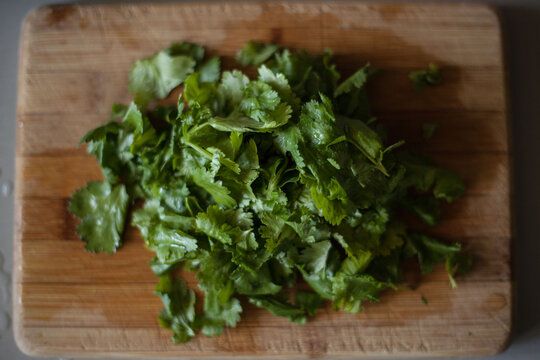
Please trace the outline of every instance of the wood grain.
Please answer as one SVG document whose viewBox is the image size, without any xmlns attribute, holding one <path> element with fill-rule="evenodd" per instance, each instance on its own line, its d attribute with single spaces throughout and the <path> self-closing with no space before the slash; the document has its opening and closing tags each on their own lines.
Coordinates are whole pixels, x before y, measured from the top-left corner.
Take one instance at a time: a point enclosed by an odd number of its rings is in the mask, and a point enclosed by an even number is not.
<svg viewBox="0 0 540 360">
<path fill-rule="evenodd" d="M 502 351 L 508 343 L 511 330 L 512 284 L 510 243 L 512 238 L 511 191 L 506 97 L 500 23 L 496 14 L 489 6 L 467 4 L 313 3 L 218 3 L 66 5 L 40 7 L 27 15 L 22 29 L 18 98 L 16 169 L 14 302 L 14 326 L 17 343 L 25 353 L 42 356 L 91 357 L 304 357 L 420 357 L 488 355 Z M 233 67 L 235 52 L 249 40 L 271 41 L 317 53 L 328 47 L 334 50 L 339 69 L 348 74 L 367 62 L 385 71 L 374 80 L 369 90 L 375 114 L 388 129 L 390 139 L 405 139 L 408 146 L 431 155 L 436 163 L 460 173 L 468 186 L 464 199 L 444 207 L 444 220 L 436 227 L 422 229 L 449 241 L 460 241 L 477 259 L 472 272 L 460 278 L 458 290 L 450 289 L 442 264 L 432 274 L 420 277 L 415 263 L 406 263 L 406 290 L 385 292 L 379 303 L 367 304 L 360 315 L 332 311 L 328 305 L 305 326 L 297 326 L 246 303 L 241 323 L 218 338 L 198 336 L 184 346 L 170 343 L 170 332 L 160 329 L 156 316 L 162 305 L 152 292 L 157 280 L 146 263 L 152 256 L 133 227 L 127 227 L 124 246 L 114 255 L 85 253 L 75 233 L 76 221 L 66 210 L 69 196 L 88 181 L 103 178 L 96 161 L 75 145 L 86 131 L 107 120 L 111 103 L 130 101 L 126 77 L 133 62 L 182 39 L 202 43 L 210 54 L 223 55 L 225 67 Z M 418 94 L 413 90 L 407 75 L 410 70 L 424 67 L 432 61 L 442 67 L 443 85 Z M 426 122 L 439 123 L 439 129 L 430 143 L 421 138 L 421 125 Z M 191 286 L 197 289 L 192 274 L 182 274 Z M 420 300 L 423 295 L 429 300 L 427 305 Z"/>
</svg>

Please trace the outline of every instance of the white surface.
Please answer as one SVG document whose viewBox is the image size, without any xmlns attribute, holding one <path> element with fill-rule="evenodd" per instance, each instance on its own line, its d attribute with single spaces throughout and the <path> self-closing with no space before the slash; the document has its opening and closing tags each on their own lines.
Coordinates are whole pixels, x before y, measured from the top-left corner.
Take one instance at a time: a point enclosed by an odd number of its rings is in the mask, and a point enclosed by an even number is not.
<svg viewBox="0 0 540 360">
<path fill-rule="evenodd" d="M 514 324 L 514 341 L 506 352 L 491 359 L 504 360 L 540 359 L 540 260 L 540 243 L 537 230 L 540 223 L 540 110 L 540 11 L 540 0 L 498 0 L 489 2 L 500 6 L 506 36 L 508 61 L 514 153 L 515 215 L 517 236 L 514 242 L 514 276 L 517 285 Z M 13 245 L 13 207 L 14 147 L 16 116 L 16 98 L 18 47 L 21 21 L 26 13 L 34 7 L 50 3 L 42 0 L 25 0 L 13 1 L 0 0 L 0 359 L 19 360 L 30 359 L 18 350 L 13 339 L 11 315 L 11 276 Z"/>
</svg>

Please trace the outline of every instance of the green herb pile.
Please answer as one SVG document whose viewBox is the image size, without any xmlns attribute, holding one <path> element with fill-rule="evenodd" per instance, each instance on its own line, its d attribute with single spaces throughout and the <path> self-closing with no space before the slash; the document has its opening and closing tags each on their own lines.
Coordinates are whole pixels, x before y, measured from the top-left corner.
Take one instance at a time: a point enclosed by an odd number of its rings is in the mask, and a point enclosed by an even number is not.
<svg viewBox="0 0 540 360">
<path fill-rule="evenodd" d="M 369 64 L 342 80 L 328 51 L 321 56 L 311 56 L 306 51 L 292 52 L 275 45 L 248 43 L 238 55 L 238 62 L 257 75 L 252 80 L 238 70 L 221 71 L 220 57 L 205 59 L 205 48 L 187 42 L 173 45 L 148 59 L 137 61 L 130 74 L 129 89 L 135 99 L 129 106 L 114 105 L 110 122 L 87 133 L 81 141 L 100 163 L 106 181 L 90 183 L 73 194 L 68 210 L 82 220 L 77 231 L 89 251 L 113 253 L 121 245 L 128 209 L 139 198 L 145 203 L 132 213 L 132 223 L 139 228 L 147 248 L 156 254 L 149 265 L 160 278 L 156 291 L 166 308 L 158 315 L 161 325 L 174 331 L 173 342 L 187 342 L 199 330 L 208 337 L 221 334 L 226 326 L 236 326 L 242 311 L 241 298 L 302 325 L 326 299 L 333 302 L 333 307 L 357 314 L 366 300 L 377 301 L 382 290 L 396 287 L 402 280 L 402 261 L 416 256 L 422 273 L 430 272 L 436 264 L 445 261 L 451 284 L 455 286 L 453 274 L 468 270 L 471 258 L 460 251 L 460 244 L 448 245 L 422 233 L 410 231 L 401 215 L 411 213 L 430 226 L 439 222 L 439 202 L 452 202 L 463 194 L 465 186 L 456 174 L 433 166 L 427 158 L 398 149 L 402 142 L 386 145 L 384 130 L 370 113 L 365 84 L 373 74 Z M 194 272 L 205 298 L 197 299 L 194 292 L 172 271 L 179 266 Z M 181 84 L 184 88 L 175 105 L 157 105 L 155 100 L 165 98 Z M 302 282 L 311 291 L 295 291 L 297 282 Z M 195 311 L 195 301 L 204 301 L 203 311 Z"/>
</svg>

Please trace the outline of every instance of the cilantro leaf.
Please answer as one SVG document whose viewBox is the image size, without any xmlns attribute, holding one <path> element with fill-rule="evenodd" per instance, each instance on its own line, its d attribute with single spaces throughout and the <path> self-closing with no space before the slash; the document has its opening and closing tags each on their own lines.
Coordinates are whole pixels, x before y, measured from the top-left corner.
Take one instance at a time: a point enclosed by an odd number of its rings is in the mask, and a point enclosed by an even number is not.
<svg viewBox="0 0 540 360">
<path fill-rule="evenodd" d="M 163 304 L 165 308 L 159 313 L 159 320 L 160 324 L 163 328 L 170 329 L 173 333 L 172 341 L 175 343 L 183 343 L 189 341 L 195 334 L 194 326 L 195 312 L 195 294 L 193 290 L 189 290 L 183 280 L 177 278 L 173 278 L 169 275 L 162 276 L 155 290 L 155 294 L 161 297 Z"/>
<path fill-rule="evenodd" d="M 86 187 L 79 189 L 73 194 L 69 204 L 69 212 L 82 219 L 77 228 L 77 232 L 86 243 L 85 249 L 92 252 L 102 252 L 113 253 L 121 243 L 121 236 L 124 230 L 125 217 L 128 205 L 130 200 L 124 185 L 112 185 L 107 182 L 98 182 L 96 181 L 87 183 Z"/>
<path fill-rule="evenodd" d="M 232 72 L 228 71 L 224 71 L 222 74 L 221 81 L 217 89 L 218 91 L 225 100 L 228 106 L 227 111 L 230 112 L 237 107 L 240 103 L 243 97 L 244 91 L 249 83 L 249 78 L 238 70 L 233 70 Z"/>
<path fill-rule="evenodd" d="M 409 77 L 413 83 L 414 87 L 417 92 L 421 92 L 425 87 L 439 85 L 442 81 L 442 77 L 438 68 L 434 63 L 430 63 L 428 69 L 424 70 L 419 70 L 413 71 L 409 73 Z"/>
<path fill-rule="evenodd" d="M 264 44 L 253 41 L 249 41 L 242 50 L 238 52 L 237 57 L 237 61 L 243 66 L 256 66 L 260 65 L 269 59 L 280 47 L 274 44 Z"/>
<path fill-rule="evenodd" d="M 217 205 L 209 206 L 206 213 L 199 213 L 195 221 L 197 230 L 201 231 L 207 235 L 212 239 L 216 240 L 226 245 L 231 245 L 235 244 L 245 248 L 257 248 L 258 245 L 251 230 L 253 222 L 251 213 L 245 213 L 240 210 L 222 210 Z"/>
<path fill-rule="evenodd" d="M 256 296 L 249 297 L 250 302 L 256 306 L 265 308 L 273 314 L 277 316 L 286 317 L 290 322 L 295 322 L 302 325 L 306 322 L 306 312 L 299 307 L 291 304 L 283 300 L 279 299 L 274 296 Z"/>
<path fill-rule="evenodd" d="M 388 173 L 382 162 L 384 151 L 382 143 L 377 133 L 367 126 L 364 122 L 344 117 L 340 117 L 340 120 L 344 122 L 346 127 L 347 140 L 351 143 L 371 162 L 384 174 L 388 176 Z"/>
<path fill-rule="evenodd" d="M 182 261 L 187 253 L 195 251 L 198 247 L 197 239 L 188 234 L 193 231 L 194 223 L 193 218 L 181 216 L 171 212 L 166 211 L 160 204 L 159 199 L 153 199 L 146 202 L 144 208 L 139 209 L 133 213 L 133 224 L 138 227 L 145 242 L 147 247 L 156 252 L 157 258 L 161 264 L 170 264 Z"/>
<path fill-rule="evenodd" d="M 181 55 L 190 57 L 194 59 L 198 64 L 203 60 L 205 53 L 205 48 L 201 45 L 185 41 L 181 43 L 176 42 L 171 44 L 170 48 L 163 50 L 171 56 L 177 56 Z"/>
<path fill-rule="evenodd" d="M 297 109 L 299 105 L 300 100 L 296 96 L 292 90 L 286 77 L 281 73 L 274 73 L 268 68 L 264 65 L 259 67 L 258 72 L 259 76 L 258 79 L 263 82 L 269 85 L 278 93 L 279 97 L 293 107 L 293 109 Z"/>
<path fill-rule="evenodd" d="M 304 264 L 306 269 L 314 273 L 319 273 L 325 269 L 328 256 L 331 245 L 330 241 L 326 240 L 317 243 L 311 244 L 303 250 L 299 258 L 300 262 Z"/>
<path fill-rule="evenodd" d="M 457 288 L 457 283 L 454 278 L 454 275 L 464 274 L 470 271 L 470 270 L 473 265 L 473 259 L 471 255 L 466 253 L 461 252 L 459 253 L 455 253 L 447 257 L 446 262 L 446 268 L 452 288 Z"/>
<path fill-rule="evenodd" d="M 285 49 L 281 52 L 276 52 L 273 59 L 267 62 L 268 67 L 275 73 L 282 73 L 287 79 L 292 89 L 299 99 L 304 101 L 308 101 L 317 97 L 320 92 L 330 97 L 335 90 L 337 82 L 340 76 L 335 66 L 332 62 L 332 52 L 329 50 L 325 50 L 322 56 L 311 56 L 307 51 L 301 50 L 295 53 Z"/>
<path fill-rule="evenodd" d="M 192 55 L 197 55 L 198 50 L 193 51 L 180 48 L 183 47 L 174 45 L 167 49 L 159 52 L 151 58 L 136 61 L 130 73 L 129 80 L 129 90 L 134 95 L 136 103 L 144 107 L 149 102 L 155 99 L 162 99 L 168 96 L 171 90 L 180 85 L 195 68 L 197 61 Z"/>
<path fill-rule="evenodd" d="M 211 292 L 207 292 L 205 298 L 204 312 L 197 320 L 198 325 L 202 330 L 203 334 L 210 337 L 215 336 L 219 336 L 224 330 L 225 326 L 235 327 L 237 322 L 240 320 L 240 314 L 242 310 L 239 300 L 235 298 L 231 298 L 223 304 L 217 296 L 213 296 Z"/>
<path fill-rule="evenodd" d="M 448 202 L 452 202 L 462 196 L 465 190 L 465 186 L 463 182 L 460 177 L 456 174 L 452 172 L 443 170 L 439 170 L 436 178 L 435 185 L 433 189 L 433 195 L 438 199 L 443 199 Z"/>
<path fill-rule="evenodd" d="M 341 83 L 334 92 L 333 96 L 337 111 L 344 116 L 360 120 L 366 122 L 371 119 L 371 113 L 368 100 L 366 88 L 367 81 L 374 73 L 369 64 L 367 64 L 358 70 L 352 75 Z"/>
<path fill-rule="evenodd" d="M 323 300 L 321 296 L 315 293 L 311 292 L 301 291 L 297 291 L 295 294 L 295 300 L 296 304 L 310 316 L 315 316 L 319 307 L 322 304 Z"/>
<path fill-rule="evenodd" d="M 239 294 L 248 295 L 272 295 L 278 293 L 283 287 L 273 282 L 270 272 L 270 267 L 266 264 L 256 270 L 251 269 L 247 269 L 240 267 L 235 270 L 231 275 L 235 285 L 236 290 Z"/>
<path fill-rule="evenodd" d="M 358 313 L 362 308 L 362 301 L 369 300 L 374 302 L 379 301 L 379 292 L 389 286 L 389 284 L 375 280 L 374 278 L 368 275 L 349 275 L 342 274 L 336 276 L 333 282 L 334 302 L 334 309 L 338 310 L 341 308 L 346 311 L 352 313 Z"/>
<path fill-rule="evenodd" d="M 126 105 L 122 104 L 113 104 L 111 108 L 111 112 L 110 119 L 112 121 L 118 119 L 123 118 L 128 108 Z"/>
<path fill-rule="evenodd" d="M 461 246 L 458 244 L 447 245 L 427 235 L 418 233 L 412 233 L 407 235 L 407 240 L 410 247 L 418 257 L 422 273 L 427 273 L 431 272 L 434 266 L 450 257 L 455 255 L 461 250 Z"/>
<path fill-rule="evenodd" d="M 425 223 L 431 226 L 435 225 L 439 222 L 440 218 L 440 211 L 439 202 L 435 198 L 428 196 L 419 196 L 417 197 L 407 197 L 401 200 L 401 204 L 402 206 L 416 216 Z"/>
<path fill-rule="evenodd" d="M 209 121 L 209 125 L 216 129 L 221 131 L 252 132 L 272 132 L 282 126 L 285 125 L 290 117 L 291 110 L 287 105 L 281 104 L 270 114 L 255 114 L 265 121 L 260 121 L 248 116 L 243 113 L 238 111 L 234 111 L 226 117 L 216 117 Z"/>
<path fill-rule="evenodd" d="M 79 145 L 82 143 L 88 143 L 87 152 L 95 156 L 102 169 L 103 174 L 109 183 L 115 184 L 121 178 L 131 178 L 136 177 L 134 173 L 134 167 L 125 164 L 131 160 L 132 156 L 130 149 L 133 139 L 133 133 L 122 123 L 112 121 L 104 125 L 91 130 L 80 140 Z"/>
<path fill-rule="evenodd" d="M 348 78 L 341 83 L 336 89 L 334 93 L 334 97 L 337 97 L 343 94 L 349 93 L 356 88 L 360 89 L 364 87 L 367 82 L 369 73 L 369 69 L 370 65 L 368 63 L 365 67 L 361 68 L 356 72 Z"/>
<path fill-rule="evenodd" d="M 200 81 L 203 82 L 215 83 L 219 80 L 221 73 L 220 69 L 221 63 L 220 58 L 216 56 L 208 60 L 204 63 L 199 66 L 197 70 L 200 74 Z"/>
<path fill-rule="evenodd" d="M 195 266 L 199 271 L 196 276 L 199 281 L 198 287 L 205 292 L 204 312 L 197 316 L 196 323 L 197 328 L 201 328 L 204 335 L 211 336 L 217 336 L 223 332 L 225 326 L 235 326 L 240 319 L 240 315 L 242 308 L 238 300 L 232 296 L 234 292 L 234 283 L 231 279 L 231 274 L 237 266 L 232 263 L 230 255 L 223 251 L 217 249 L 211 252 L 202 251 Z"/>
</svg>

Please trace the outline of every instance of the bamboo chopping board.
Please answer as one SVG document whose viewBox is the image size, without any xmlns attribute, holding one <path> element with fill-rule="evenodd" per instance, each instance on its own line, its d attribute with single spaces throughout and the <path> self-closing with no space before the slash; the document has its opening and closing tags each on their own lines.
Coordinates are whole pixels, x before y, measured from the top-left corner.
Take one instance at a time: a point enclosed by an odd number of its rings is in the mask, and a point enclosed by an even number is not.
<svg viewBox="0 0 540 360">
<path fill-rule="evenodd" d="M 510 262 L 511 227 L 508 128 L 500 23 L 494 11 L 486 6 L 465 4 L 313 3 L 212 3 L 190 4 L 130 4 L 46 6 L 35 10 L 26 17 L 22 30 L 19 78 L 16 171 L 14 306 L 16 340 L 22 350 L 30 355 L 80 357 L 181 357 L 236 356 L 303 357 L 396 357 L 489 355 L 501 351 L 507 345 L 511 327 L 512 285 Z M 335 51 L 339 68 L 349 72 L 369 61 L 383 71 L 370 90 L 374 113 L 388 126 L 391 137 L 406 139 L 409 145 L 432 155 L 438 164 L 460 173 L 467 185 L 466 197 L 444 208 L 444 221 L 429 232 L 449 241 L 461 241 L 476 259 L 472 273 L 459 278 L 459 289 L 451 290 L 443 266 L 421 279 L 409 270 L 406 279 L 411 290 L 385 291 L 380 302 L 366 305 L 363 313 L 355 315 L 324 309 L 305 326 L 299 326 L 246 304 L 241 323 L 218 338 L 197 337 L 187 344 L 173 345 L 169 340 L 171 334 L 158 326 L 157 315 L 162 303 L 152 292 L 157 281 L 146 262 L 152 257 L 135 229 L 127 228 L 124 246 L 114 255 L 84 253 L 83 244 L 75 235 L 76 221 L 66 210 L 69 196 L 88 181 L 103 178 L 96 161 L 75 145 L 86 131 L 106 121 L 111 104 L 131 100 L 127 90 L 127 78 L 132 62 L 168 46 L 171 42 L 187 40 L 204 44 L 210 53 L 225 56 L 225 66 L 233 66 L 235 52 L 250 39 L 273 42 L 318 53 L 328 47 Z M 443 85 L 416 94 L 406 75 L 411 70 L 425 67 L 432 61 L 442 67 Z M 432 142 L 426 143 L 421 140 L 421 124 L 434 121 L 440 125 Z M 193 277 L 186 278 L 193 287 Z"/>
</svg>

